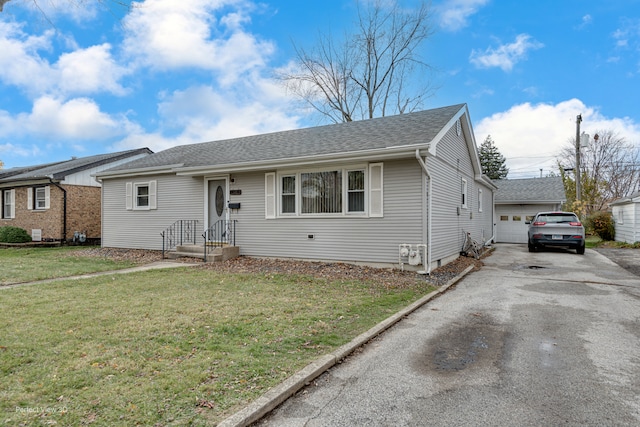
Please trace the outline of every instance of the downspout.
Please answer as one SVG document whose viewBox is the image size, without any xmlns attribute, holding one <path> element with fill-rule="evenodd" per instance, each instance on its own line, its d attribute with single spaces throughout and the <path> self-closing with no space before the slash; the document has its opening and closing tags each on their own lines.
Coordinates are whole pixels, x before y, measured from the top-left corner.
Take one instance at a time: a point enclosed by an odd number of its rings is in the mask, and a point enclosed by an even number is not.
<svg viewBox="0 0 640 427">
<path fill-rule="evenodd" d="M 52 180 L 52 178 L 49 178 L 50 183 L 60 189 L 63 193 L 63 225 L 62 244 L 66 243 L 67 229 L 67 193 L 66 189 L 65 189 L 57 183 Z"/>
<path fill-rule="evenodd" d="M 416 148 L 415 156 L 421 166 L 423 170 L 423 174 L 428 178 L 428 187 L 427 191 L 428 195 L 427 206 L 427 249 L 427 265 L 426 274 L 430 275 L 431 270 L 432 254 L 432 247 L 431 243 L 432 239 L 432 180 L 426 164 L 420 155 L 420 150 Z"/>
</svg>

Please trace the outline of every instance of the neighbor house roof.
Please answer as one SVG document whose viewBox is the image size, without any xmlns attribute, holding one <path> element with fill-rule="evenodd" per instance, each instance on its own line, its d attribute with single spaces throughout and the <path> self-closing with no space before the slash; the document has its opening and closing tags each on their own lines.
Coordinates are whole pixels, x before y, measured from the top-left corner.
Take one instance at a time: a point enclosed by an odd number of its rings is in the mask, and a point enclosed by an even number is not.
<svg viewBox="0 0 640 427">
<path fill-rule="evenodd" d="M 0 170 L 0 185 L 22 181 L 31 181 L 45 179 L 49 179 L 58 181 L 62 180 L 67 176 L 82 171 L 102 166 L 140 154 L 150 154 L 153 152 L 147 148 L 135 149 L 113 153 L 103 154 L 79 158 L 72 158 L 68 160 L 53 163 L 13 168 L 5 170 Z"/>
<path fill-rule="evenodd" d="M 633 193 L 630 195 L 616 200 L 610 203 L 609 206 L 622 205 L 622 204 L 633 203 L 640 203 L 640 191 Z"/>
<path fill-rule="evenodd" d="M 264 134 L 174 147 L 98 174 L 98 178 L 139 173 L 150 173 L 163 171 L 194 175 L 214 172 L 257 169 L 298 162 L 298 164 L 352 158 L 371 159 L 375 156 L 391 156 L 403 149 L 405 156 L 413 150 L 427 148 L 467 112 L 465 103 L 450 106 L 400 115 Z M 464 118 L 468 140 L 475 144 L 467 114 Z"/>
<path fill-rule="evenodd" d="M 566 201 L 566 197 L 563 182 L 561 177 L 547 177 L 543 178 L 493 180 L 498 189 L 495 194 L 495 204 L 525 204 L 558 203 Z"/>
</svg>

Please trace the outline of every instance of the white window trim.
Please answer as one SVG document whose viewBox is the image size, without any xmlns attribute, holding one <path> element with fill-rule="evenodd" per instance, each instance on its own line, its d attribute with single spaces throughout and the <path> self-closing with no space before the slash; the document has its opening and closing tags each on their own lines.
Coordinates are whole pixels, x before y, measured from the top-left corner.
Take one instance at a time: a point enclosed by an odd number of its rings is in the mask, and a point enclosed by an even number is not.
<svg viewBox="0 0 640 427">
<path fill-rule="evenodd" d="M 125 197 L 126 201 L 125 204 L 126 210 L 136 210 L 140 211 L 157 210 L 157 180 L 149 180 L 151 181 L 139 182 L 127 182 L 126 185 Z M 148 186 L 148 206 L 138 206 L 138 199 L 137 188 Z"/>
<path fill-rule="evenodd" d="M 478 212 L 483 212 L 483 191 L 482 189 L 478 189 Z"/>
<path fill-rule="evenodd" d="M 357 164 L 336 167 L 329 167 L 288 170 L 266 173 L 265 178 L 265 218 L 269 219 L 276 218 L 321 218 L 344 217 L 362 218 L 383 216 L 382 201 L 383 163 Z M 301 207 L 302 200 L 301 193 L 301 174 L 306 173 L 326 172 L 329 171 L 340 171 L 342 175 L 342 213 L 301 213 Z M 364 192 L 364 211 L 348 212 L 348 175 L 349 171 L 364 171 L 364 181 L 365 185 Z M 295 176 L 295 196 L 296 202 L 295 213 L 282 213 L 282 179 L 288 176 Z M 379 176 L 380 188 L 371 188 L 372 171 L 375 167 Z M 372 212 L 372 193 L 378 202 L 379 212 Z"/>
<path fill-rule="evenodd" d="M 15 219 L 15 189 L 10 190 L 3 190 L 2 195 L 2 209 L 0 212 L 2 219 Z M 11 199 L 11 203 L 8 205 L 10 206 L 9 211 L 9 216 L 5 216 L 5 207 L 6 205 L 7 193 Z"/>
<path fill-rule="evenodd" d="M 468 183 L 466 179 L 462 177 L 461 182 L 461 199 L 462 197 L 461 204 L 461 208 L 463 209 L 467 209 L 469 204 L 468 197 Z"/>
</svg>

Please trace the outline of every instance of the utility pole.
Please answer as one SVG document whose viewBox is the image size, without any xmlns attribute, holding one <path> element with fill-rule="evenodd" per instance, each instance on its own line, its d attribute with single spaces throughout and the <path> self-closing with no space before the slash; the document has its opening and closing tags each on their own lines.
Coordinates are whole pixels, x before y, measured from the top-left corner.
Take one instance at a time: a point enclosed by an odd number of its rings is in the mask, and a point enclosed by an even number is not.
<svg viewBox="0 0 640 427">
<path fill-rule="evenodd" d="M 576 169 L 575 173 L 576 183 L 576 201 L 581 201 L 581 177 L 580 154 L 580 124 L 582 120 L 581 114 L 578 114 L 576 120 L 576 138 L 575 142 L 576 162 Z"/>
</svg>

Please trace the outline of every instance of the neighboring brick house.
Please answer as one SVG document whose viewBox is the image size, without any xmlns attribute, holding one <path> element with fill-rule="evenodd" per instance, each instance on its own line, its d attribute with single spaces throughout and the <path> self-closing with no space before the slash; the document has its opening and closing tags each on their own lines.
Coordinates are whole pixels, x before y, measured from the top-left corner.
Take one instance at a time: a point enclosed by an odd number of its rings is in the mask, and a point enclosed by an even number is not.
<svg viewBox="0 0 640 427">
<path fill-rule="evenodd" d="M 147 148 L 72 159 L 54 163 L 0 170 L 0 226 L 13 226 L 25 229 L 32 237 L 33 241 L 72 241 L 74 237 L 96 241 L 101 238 L 101 184 L 92 176 L 97 173 L 149 155 L 153 152 Z"/>
</svg>

